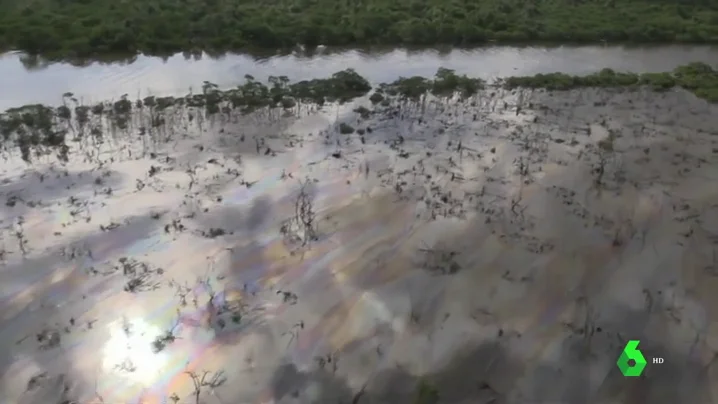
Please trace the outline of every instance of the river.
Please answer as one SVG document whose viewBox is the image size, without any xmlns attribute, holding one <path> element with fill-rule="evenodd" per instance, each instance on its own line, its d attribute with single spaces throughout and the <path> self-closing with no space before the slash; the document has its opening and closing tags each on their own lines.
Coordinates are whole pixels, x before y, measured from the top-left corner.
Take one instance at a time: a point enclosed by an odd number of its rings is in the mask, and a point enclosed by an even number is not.
<svg viewBox="0 0 718 404">
<path fill-rule="evenodd" d="M 183 95 L 190 87 L 199 88 L 205 79 L 224 87 L 236 85 L 247 73 L 261 79 L 270 75 L 285 75 L 294 80 L 323 77 L 342 69 L 353 68 L 373 82 L 391 81 L 399 77 L 417 75 L 432 76 L 439 67 L 447 67 L 463 73 L 488 79 L 499 76 L 545 73 L 558 71 L 575 74 L 585 74 L 607 67 L 622 71 L 653 72 L 670 70 L 678 65 L 692 61 L 701 61 L 712 64 L 718 64 L 718 46 L 677 46 L 643 47 L 593 46 L 567 47 L 550 48 L 528 47 L 492 47 L 476 49 L 359 51 L 355 50 L 325 50 L 310 56 L 297 52 L 287 55 L 263 57 L 235 54 L 212 58 L 206 55 L 195 58 L 179 54 L 166 58 L 139 56 L 125 63 L 87 63 L 81 66 L 64 63 L 43 64 L 29 69 L 23 62 L 23 54 L 11 53 L 0 56 L 0 110 L 32 103 L 56 104 L 64 92 L 71 92 L 87 101 L 93 101 L 118 97 L 124 94 L 134 95 Z"/>
</svg>

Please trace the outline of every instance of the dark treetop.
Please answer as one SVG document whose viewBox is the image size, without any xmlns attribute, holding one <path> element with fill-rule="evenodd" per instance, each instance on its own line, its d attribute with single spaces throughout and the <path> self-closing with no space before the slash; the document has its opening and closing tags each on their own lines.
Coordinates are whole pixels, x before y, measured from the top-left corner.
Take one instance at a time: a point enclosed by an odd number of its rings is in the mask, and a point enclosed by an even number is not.
<svg viewBox="0 0 718 404">
<path fill-rule="evenodd" d="M 541 41 L 570 42 L 618 42 L 663 43 L 673 42 L 718 43 L 718 0 L 463 0 L 87 0 L 0 0 L 0 50 L 18 49 L 51 57 L 84 57 L 124 53 L 166 54 L 181 51 L 201 50 L 219 52 L 252 48 L 274 49 L 293 46 L 299 43 L 307 45 L 400 45 L 481 44 L 490 41 L 536 43 Z"/>
</svg>

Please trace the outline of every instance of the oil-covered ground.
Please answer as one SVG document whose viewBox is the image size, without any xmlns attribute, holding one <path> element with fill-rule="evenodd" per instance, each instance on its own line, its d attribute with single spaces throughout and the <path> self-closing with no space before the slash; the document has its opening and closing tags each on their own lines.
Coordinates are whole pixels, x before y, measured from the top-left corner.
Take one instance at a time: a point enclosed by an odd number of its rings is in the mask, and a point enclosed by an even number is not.
<svg viewBox="0 0 718 404">
<path fill-rule="evenodd" d="M 160 119 L 149 112 L 118 129 L 99 119 L 60 154 L 34 156 L 28 165 L 14 148 L 4 152 L 0 295 L 0 358 L 2 402 L 15 403 L 452 403 L 707 403 L 718 400 L 718 322 L 718 108 L 685 91 L 586 89 L 554 92 L 489 88 L 463 100 L 420 97 L 415 101 L 361 98 L 341 106 L 307 107 L 300 104 L 238 116 L 223 112 L 208 116 L 184 106 L 169 108 Z M 642 378 L 624 378 L 614 364 L 628 339 L 639 339 L 646 358 L 663 357 L 663 365 L 649 364 Z"/>
</svg>

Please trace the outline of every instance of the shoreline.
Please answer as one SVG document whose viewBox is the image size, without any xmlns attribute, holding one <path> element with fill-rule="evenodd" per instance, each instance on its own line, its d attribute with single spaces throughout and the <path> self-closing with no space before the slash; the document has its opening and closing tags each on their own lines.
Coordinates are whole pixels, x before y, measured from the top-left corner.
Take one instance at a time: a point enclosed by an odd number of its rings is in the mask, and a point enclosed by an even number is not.
<svg viewBox="0 0 718 404">
<path fill-rule="evenodd" d="M 216 84 L 205 81 L 201 92 L 180 97 L 160 97 L 150 96 L 133 100 L 126 96 L 85 106 L 70 93 L 62 94 L 62 105 L 54 107 L 38 104 L 9 109 L 0 114 L 0 136 L 19 148 L 25 161 L 29 163 L 34 155 L 46 155 L 55 153 L 60 160 L 67 162 L 69 149 L 66 141 L 70 136 L 77 141 L 88 136 L 102 138 L 108 130 L 113 134 L 139 130 L 141 135 L 167 129 L 167 121 L 178 113 L 191 122 L 197 118 L 210 120 L 217 118 L 229 121 L 238 116 L 261 112 L 270 117 L 281 112 L 302 116 L 326 104 L 337 103 L 342 104 L 366 96 L 373 106 L 388 106 L 395 100 L 425 105 L 428 95 L 444 99 L 458 98 L 476 104 L 475 96 L 485 90 L 490 91 L 487 95 L 492 98 L 496 90 L 513 91 L 518 89 L 556 91 L 564 91 L 583 88 L 618 88 L 633 89 L 646 88 L 658 92 L 681 88 L 711 103 L 718 102 L 718 72 L 705 63 L 693 63 L 676 68 L 670 73 L 618 73 L 608 68 L 590 75 L 575 76 L 559 73 L 509 77 L 488 83 L 484 80 L 457 74 L 452 70 L 440 67 L 432 79 L 414 76 L 375 86 L 351 68 L 335 73 L 330 78 L 298 81 L 294 83 L 286 76 L 270 77 L 265 84 L 247 75 L 244 84 L 222 91 Z M 352 126 L 339 126 L 340 134 L 350 134 L 356 132 Z M 370 110 L 363 107 L 358 111 L 361 115 L 372 114 Z"/>
<path fill-rule="evenodd" d="M 204 58 L 217 60 L 232 56 L 246 56 L 256 61 L 293 56 L 300 60 L 307 60 L 318 57 L 329 57 L 354 52 L 370 57 L 379 58 L 398 51 L 405 52 L 409 55 L 433 52 L 442 55 L 457 51 L 463 52 L 486 51 L 502 48 L 553 50 L 562 49 L 600 48 L 619 48 L 629 51 L 689 47 L 707 47 L 718 52 L 718 43 L 688 43 L 684 42 L 666 43 L 616 43 L 594 42 L 556 42 L 538 41 L 536 42 L 491 42 L 475 45 L 453 45 L 447 44 L 425 45 L 364 45 L 328 46 L 320 45 L 314 48 L 308 48 L 298 45 L 274 49 L 250 48 L 217 52 L 210 50 L 185 50 L 160 54 L 142 53 L 121 53 L 96 55 L 92 57 L 48 58 L 44 55 L 28 53 L 19 49 L 11 49 L 0 53 L 0 57 L 7 55 L 17 55 L 27 69 L 45 68 L 54 64 L 67 64 L 74 67 L 86 67 L 93 64 L 108 65 L 118 64 L 123 65 L 132 64 L 139 58 L 159 58 L 165 61 L 181 55 L 185 60 L 200 60 Z"/>
<path fill-rule="evenodd" d="M 304 58 L 337 54 L 353 51 L 379 56 L 398 50 L 406 51 L 410 53 L 430 50 L 442 53 L 457 50 L 469 51 L 495 48 L 500 47 L 553 49 L 591 47 L 620 47 L 628 50 L 660 48 L 675 46 L 705 46 L 718 48 L 718 40 L 706 42 L 674 41 L 665 42 L 597 41 L 563 41 L 559 40 L 549 41 L 502 41 L 488 40 L 483 42 L 470 44 L 455 44 L 447 43 L 425 44 L 398 43 L 394 44 L 362 44 L 318 45 L 310 47 L 300 44 L 275 48 L 248 47 L 233 49 L 175 49 L 164 52 L 151 52 L 139 51 L 135 52 L 101 53 L 87 55 L 35 53 L 19 48 L 0 49 L 0 56 L 6 54 L 19 54 L 24 58 L 23 63 L 30 67 L 45 66 L 57 63 L 66 63 L 76 67 L 83 67 L 93 63 L 108 64 L 129 64 L 139 57 L 156 57 L 164 60 L 180 54 L 189 59 L 200 57 L 219 59 L 232 55 L 247 55 L 257 60 L 294 55 Z"/>
<path fill-rule="evenodd" d="M 444 96 L 463 91 L 465 96 L 473 96 L 477 91 L 490 87 L 510 90 L 519 88 L 563 91 L 579 88 L 601 87 L 606 88 L 634 88 L 645 85 L 656 91 L 663 91 L 678 87 L 685 89 L 710 102 L 718 102 L 718 70 L 703 62 L 695 62 L 679 66 L 671 72 L 651 73 L 620 72 L 606 68 L 588 75 L 572 75 L 559 72 L 526 76 L 508 76 L 489 81 L 463 74 L 457 74 L 454 70 L 440 67 L 433 78 L 415 76 L 398 78 L 392 82 L 373 85 L 365 78 L 350 68 L 335 73 L 329 78 L 306 80 L 294 82 L 287 76 L 271 77 L 264 83 L 251 76 L 245 77 L 245 83 L 229 89 L 220 89 L 216 84 L 206 81 L 201 93 L 190 93 L 185 96 L 150 96 L 135 100 L 124 97 L 119 101 L 105 100 L 94 105 L 99 115 L 106 110 L 99 105 L 123 101 L 128 104 L 123 113 L 128 113 L 135 106 L 143 108 L 143 100 L 156 100 L 167 104 L 163 108 L 175 104 L 193 106 L 213 105 L 222 102 L 231 102 L 237 106 L 247 106 L 246 92 L 252 87 L 257 92 L 256 107 L 278 107 L 283 102 L 293 105 L 299 102 L 318 103 L 338 101 L 345 102 L 372 92 L 379 93 L 389 91 L 403 98 L 415 98 L 425 93 Z M 0 120 L 28 108 L 56 108 L 46 104 L 27 104 L 7 109 L 0 113 Z M 72 98 L 73 93 L 67 92 L 59 99 Z M 71 111 L 57 110 L 59 114 L 67 115 Z M 440 81 L 440 88 L 434 87 Z"/>
</svg>

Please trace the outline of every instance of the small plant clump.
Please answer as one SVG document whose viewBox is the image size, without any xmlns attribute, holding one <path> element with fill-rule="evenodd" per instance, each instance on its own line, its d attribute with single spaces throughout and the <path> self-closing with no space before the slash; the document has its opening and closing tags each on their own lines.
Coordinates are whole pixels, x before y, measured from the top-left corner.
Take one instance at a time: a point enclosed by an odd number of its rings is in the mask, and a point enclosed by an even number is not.
<svg viewBox="0 0 718 404">
<path fill-rule="evenodd" d="M 425 380 L 421 380 L 417 387 L 415 396 L 414 400 L 414 404 L 438 404 L 440 396 L 437 389 L 431 384 Z"/>
<path fill-rule="evenodd" d="M 31 161 L 31 150 L 34 150 L 37 156 L 46 154 L 55 147 L 60 147 L 64 144 L 66 132 L 58 127 L 58 120 L 66 114 L 64 108 L 56 111 L 49 107 L 35 104 L 11 109 L 0 115 L 0 133 L 4 141 L 15 140 L 22 154 L 22 158 L 26 161 Z M 67 157 L 64 152 L 60 157 Z"/>
<path fill-rule="evenodd" d="M 340 123 L 339 128 L 339 132 L 342 134 L 351 134 L 355 132 L 355 128 L 350 125 L 346 123 Z"/>
<path fill-rule="evenodd" d="M 443 98 L 453 96 L 457 94 L 463 99 L 469 98 L 485 87 L 486 83 L 482 80 L 477 78 L 471 78 L 465 75 L 457 75 L 454 70 L 443 68 L 439 68 L 433 79 L 433 80 L 418 76 L 406 78 L 400 78 L 392 83 L 380 85 L 379 91 L 371 95 L 370 100 L 375 103 L 379 103 L 384 100 L 384 94 L 399 97 L 406 100 L 419 101 L 429 93 L 437 97 Z"/>
</svg>

